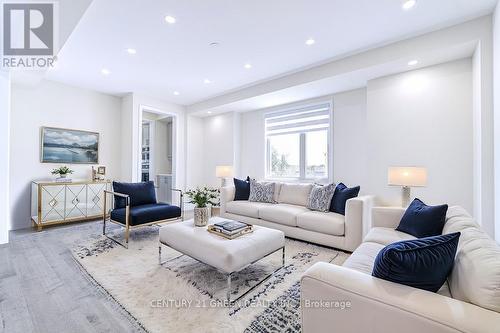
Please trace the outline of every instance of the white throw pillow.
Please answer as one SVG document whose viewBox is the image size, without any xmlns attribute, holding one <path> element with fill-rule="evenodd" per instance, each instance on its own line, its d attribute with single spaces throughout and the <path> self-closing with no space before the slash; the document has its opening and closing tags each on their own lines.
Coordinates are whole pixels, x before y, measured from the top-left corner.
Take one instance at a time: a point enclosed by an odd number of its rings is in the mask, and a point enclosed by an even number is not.
<svg viewBox="0 0 500 333">
<path fill-rule="evenodd" d="M 259 202 L 271 203 L 275 203 L 274 198 L 275 184 L 273 183 L 258 182 L 252 178 L 250 181 L 250 193 L 248 201 Z"/>
<path fill-rule="evenodd" d="M 273 183 L 274 185 L 274 190 L 273 199 L 274 203 L 277 203 L 279 198 L 279 195 L 281 188 L 282 183 L 278 182 L 270 182 L 262 181 L 259 183 L 265 184 L 269 184 Z"/>
<path fill-rule="evenodd" d="M 335 191 L 336 185 L 334 184 L 323 185 L 314 185 L 310 193 L 307 208 L 312 210 L 324 212 L 328 212 L 329 210 L 331 201 Z"/>
<path fill-rule="evenodd" d="M 311 184 L 295 184 L 283 183 L 279 194 L 279 198 L 278 202 L 287 204 L 298 205 L 306 207 L 308 203 L 309 199 L 309 195 L 312 189 L 313 185 Z"/>
</svg>

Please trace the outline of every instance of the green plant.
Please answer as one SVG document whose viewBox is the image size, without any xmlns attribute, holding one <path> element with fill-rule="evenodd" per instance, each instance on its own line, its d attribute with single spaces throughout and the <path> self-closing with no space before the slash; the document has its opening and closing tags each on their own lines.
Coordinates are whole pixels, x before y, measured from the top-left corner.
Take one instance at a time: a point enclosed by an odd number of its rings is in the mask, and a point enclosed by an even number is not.
<svg viewBox="0 0 500 333">
<path fill-rule="evenodd" d="M 273 173 L 277 175 L 281 176 L 285 175 L 290 165 L 288 162 L 288 156 L 284 154 L 279 154 L 274 147 L 272 147 L 271 156 L 271 165 Z"/>
<path fill-rule="evenodd" d="M 66 166 L 63 166 L 53 170 L 51 173 L 54 175 L 64 175 L 73 173 L 74 171 L 70 169 Z"/>
<path fill-rule="evenodd" d="M 219 189 L 212 188 L 206 187 L 198 188 L 194 190 L 190 190 L 184 193 L 191 199 L 189 202 L 196 205 L 197 208 L 203 208 L 208 205 L 206 204 L 217 205 L 217 199 L 219 195 Z"/>
</svg>

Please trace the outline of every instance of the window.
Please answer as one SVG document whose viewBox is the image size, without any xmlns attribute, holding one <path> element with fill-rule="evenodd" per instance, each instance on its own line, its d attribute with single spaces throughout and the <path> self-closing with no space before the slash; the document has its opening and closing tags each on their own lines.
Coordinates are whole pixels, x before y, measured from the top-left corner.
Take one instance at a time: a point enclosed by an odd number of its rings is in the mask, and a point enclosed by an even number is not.
<svg viewBox="0 0 500 333">
<path fill-rule="evenodd" d="M 330 125 L 330 103 L 324 103 L 303 108 L 265 114 L 266 142 L 266 172 L 267 178 L 278 178 L 304 180 L 329 180 L 329 149 Z"/>
</svg>

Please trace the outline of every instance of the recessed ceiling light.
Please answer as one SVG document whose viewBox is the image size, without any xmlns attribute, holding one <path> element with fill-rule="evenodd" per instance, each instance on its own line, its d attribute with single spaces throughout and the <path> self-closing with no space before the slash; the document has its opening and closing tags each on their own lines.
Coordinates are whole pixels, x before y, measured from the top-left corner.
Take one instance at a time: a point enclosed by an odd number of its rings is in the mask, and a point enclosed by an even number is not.
<svg viewBox="0 0 500 333">
<path fill-rule="evenodd" d="M 418 61 L 416 60 L 412 60 L 408 62 L 409 67 L 410 66 L 414 66 L 418 64 Z"/>
<path fill-rule="evenodd" d="M 204 81 L 202 81 L 206 84 L 208 84 L 212 83 L 212 81 L 208 79 L 204 79 Z"/>
<path fill-rule="evenodd" d="M 405 10 L 409 10 L 413 8 L 416 4 L 416 0 L 407 0 L 403 2 L 402 7 Z"/>
<path fill-rule="evenodd" d="M 176 22 L 176 18 L 172 16 L 168 15 L 166 16 L 165 17 L 165 21 L 170 24 L 174 24 Z"/>
<path fill-rule="evenodd" d="M 173 94 L 177 96 L 181 94 L 177 91 L 174 91 Z"/>
<path fill-rule="evenodd" d="M 133 48 L 127 48 L 127 52 L 132 55 L 136 54 L 137 52 L 137 50 Z"/>
<path fill-rule="evenodd" d="M 110 70 L 109 70 L 105 68 L 104 67 L 101 71 L 102 74 L 105 75 L 109 75 L 111 73 Z"/>
<path fill-rule="evenodd" d="M 212 111 L 207 111 L 207 114 L 212 114 Z"/>
<path fill-rule="evenodd" d="M 306 45 L 310 46 L 314 44 L 315 44 L 315 40 L 311 38 L 310 38 L 308 39 L 307 39 L 305 43 Z"/>
<path fill-rule="evenodd" d="M 212 47 L 216 47 L 220 45 L 220 43 L 218 42 L 212 42 L 208 45 Z"/>
<path fill-rule="evenodd" d="M 253 66 L 249 63 L 245 63 L 247 64 L 244 64 L 244 68 L 247 69 L 251 69 L 252 67 Z"/>
</svg>

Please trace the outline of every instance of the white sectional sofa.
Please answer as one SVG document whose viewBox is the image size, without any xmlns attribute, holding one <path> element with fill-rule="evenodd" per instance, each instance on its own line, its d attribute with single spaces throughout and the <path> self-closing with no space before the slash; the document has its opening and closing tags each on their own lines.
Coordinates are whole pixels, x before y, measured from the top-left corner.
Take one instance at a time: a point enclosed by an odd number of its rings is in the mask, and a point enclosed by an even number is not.
<svg viewBox="0 0 500 333">
<path fill-rule="evenodd" d="M 311 185 L 276 183 L 274 197 L 276 203 L 266 203 L 246 201 L 234 201 L 235 188 L 233 186 L 221 188 L 221 217 L 276 229 L 283 231 L 287 237 L 303 240 L 352 252 L 358 247 L 362 240 L 363 224 L 367 224 L 372 201 L 372 197 L 368 196 L 354 198 L 347 201 L 345 216 L 337 213 L 312 211 L 306 208 Z"/>
<path fill-rule="evenodd" d="M 371 275 L 376 255 L 386 245 L 401 240 L 414 239 L 413 236 L 394 230 L 398 225 L 404 212 L 402 208 L 372 208 L 372 228 L 359 247 L 341 267 L 326 263 L 317 263 L 305 272 L 301 281 L 302 329 L 303 333 L 340 332 L 344 333 L 373 332 L 402 332 L 411 333 L 464 332 L 469 333 L 500 332 L 500 246 L 485 234 L 462 207 L 449 207 L 443 234 L 461 232 L 455 263 L 447 282 L 437 294 L 376 278 Z M 332 301 L 347 301 L 350 306 L 332 308 L 324 307 Z"/>
</svg>

